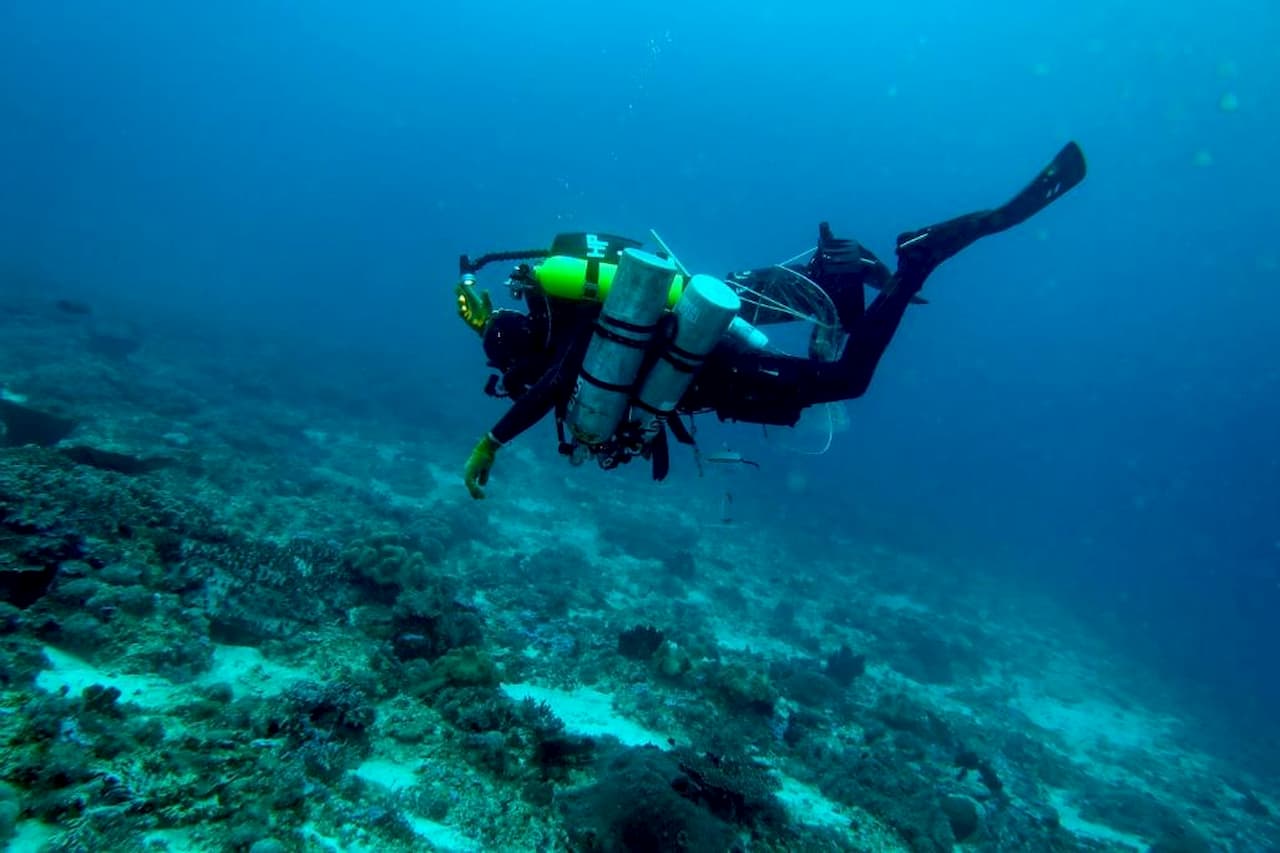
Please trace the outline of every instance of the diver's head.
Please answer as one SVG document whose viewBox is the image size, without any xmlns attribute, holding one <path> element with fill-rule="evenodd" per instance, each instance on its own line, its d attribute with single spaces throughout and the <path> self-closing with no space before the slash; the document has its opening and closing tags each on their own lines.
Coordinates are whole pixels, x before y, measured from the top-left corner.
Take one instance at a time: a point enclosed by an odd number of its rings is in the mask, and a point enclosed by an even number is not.
<svg viewBox="0 0 1280 853">
<path fill-rule="evenodd" d="M 483 348 L 490 367 L 506 372 L 523 360 L 535 354 L 536 342 L 532 321 L 528 315 L 514 310 L 502 309 L 493 313 L 485 328 L 483 336 Z"/>
</svg>

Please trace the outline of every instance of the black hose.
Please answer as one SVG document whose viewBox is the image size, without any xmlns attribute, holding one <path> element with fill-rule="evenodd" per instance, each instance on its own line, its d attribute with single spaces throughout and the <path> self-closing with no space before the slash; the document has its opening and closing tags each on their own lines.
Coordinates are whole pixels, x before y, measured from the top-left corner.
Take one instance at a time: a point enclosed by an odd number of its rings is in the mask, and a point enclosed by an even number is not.
<svg viewBox="0 0 1280 853">
<path fill-rule="evenodd" d="M 494 262 L 532 260 L 550 257 L 550 250 L 540 249 L 538 250 L 509 251 L 484 254 L 473 260 L 466 254 L 461 255 L 459 262 L 460 274 L 474 274 L 487 265 Z"/>
</svg>

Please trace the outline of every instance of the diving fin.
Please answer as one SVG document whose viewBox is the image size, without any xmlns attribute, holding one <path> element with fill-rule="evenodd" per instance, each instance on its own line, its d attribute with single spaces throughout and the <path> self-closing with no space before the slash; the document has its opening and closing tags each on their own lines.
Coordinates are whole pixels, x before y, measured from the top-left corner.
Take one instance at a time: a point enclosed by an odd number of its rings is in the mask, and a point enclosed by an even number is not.
<svg viewBox="0 0 1280 853">
<path fill-rule="evenodd" d="M 1025 189 L 1003 206 L 992 212 L 993 218 L 997 219 L 999 231 L 1021 223 L 1045 208 L 1059 197 L 1082 182 L 1086 175 L 1087 169 L 1083 153 L 1079 145 L 1073 141 L 1068 143 Z"/>
<path fill-rule="evenodd" d="M 939 265 L 979 239 L 1000 232 L 1025 221 L 1048 206 L 1083 180 L 1087 170 L 1083 153 L 1079 145 L 1073 141 L 1064 146 L 1051 162 L 1022 191 L 1001 207 L 969 214 L 918 230 L 899 234 L 896 247 L 899 264 L 897 275 L 900 284 L 917 291 L 930 273 Z"/>
</svg>

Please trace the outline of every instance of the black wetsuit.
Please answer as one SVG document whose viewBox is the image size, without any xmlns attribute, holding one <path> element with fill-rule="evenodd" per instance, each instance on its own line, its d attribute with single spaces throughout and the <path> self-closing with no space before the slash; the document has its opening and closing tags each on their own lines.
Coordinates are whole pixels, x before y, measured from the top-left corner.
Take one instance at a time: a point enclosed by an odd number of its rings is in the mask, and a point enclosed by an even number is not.
<svg viewBox="0 0 1280 853">
<path fill-rule="evenodd" d="M 724 343 L 715 348 L 681 401 L 679 412 L 714 411 L 720 419 L 793 427 L 808 406 L 860 397 L 867 390 L 877 365 L 924 280 L 905 282 L 894 276 L 868 251 L 853 241 L 834 240 L 823 223 L 819 251 L 805 273 L 830 297 L 848 339 L 842 353 L 834 360 L 798 357 Z M 870 305 L 865 304 L 865 287 L 880 289 Z"/>
<path fill-rule="evenodd" d="M 539 291 L 530 291 L 525 294 L 535 334 L 542 343 L 538 351 L 503 372 L 500 382 L 501 394 L 512 398 L 512 405 L 490 431 L 494 438 L 505 444 L 569 401 L 601 308 L 601 303 L 565 300 L 547 296 Z"/>
<path fill-rule="evenodd" d="M 849 341 L 840 357 L 831 362 L 751 349 L 726 340 L 715 348 L 676 410 L 681 413 L 714 412 L 722 419 L 781 425 L 795 425 L 803 409 L 811 405 L 856 397 L 864 393 L 880 359 L 918 287 L 897 286 L 884 266 L 855 242 L 835 240 L 824 229 L 825 245 L 805 271 L 831 297 Z M 502 374 L 501 387 L 514 403 L 490 432 L 504 444 L 568 401 L 582 366 L 601 305 L 556 299 L 539 293 L 529 293 L 530 314 L 543 357 L 529 357 Z M 869 283 L 885 288 L 866 307 L 863 288 Z"/>
<path fill-rule="evenodd" d="M 825 223 L 821 226 L 817 253 L 804 272 L 831 297 L 848 340 L 842 353 L 833 362 L 749 349 L 725 341 L 716 346 L 677 408 L 678 413 L 715 412 L 721 419 L 792 426 L 806 407 L 863 395 L 907 308 L 935 267 L 977 240 L 1025 221 L 1082 181 L 1087 170 L 1079 145 L 1069 142 L 1029 185 L 1003 206 L 966 215 L 897 237 L 898 270 L 892 273 L 858 242 L 834 238 Z M 504 371 L 500 385 L 515 402 L 491 432 L 498 441 L 505 443 L 569 401 L 601 306 L 597 303 L 559 300 L 530 291 L 530 315 L 540 342 L 539 353 Z M 868 285 L 880 290 L 869 306 L 865 304 L 864 290 Z"/>
</svg>

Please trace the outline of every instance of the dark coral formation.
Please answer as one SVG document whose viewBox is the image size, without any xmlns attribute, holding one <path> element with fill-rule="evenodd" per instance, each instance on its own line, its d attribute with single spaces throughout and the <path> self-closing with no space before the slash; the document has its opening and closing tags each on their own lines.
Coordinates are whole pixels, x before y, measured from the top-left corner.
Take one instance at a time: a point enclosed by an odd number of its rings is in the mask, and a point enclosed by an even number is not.
<svg viewBox="0 0 1280 853">
<path fill-rule="evenodd" d="M 599 780 L 586 789 L 567 793 L 560 801 L 578 849 L 605 851 L 690 851 L 731 849 L 735 836 L 733 827 L 679 792 L 673 784 L 685 779 L 675 758 L 654 748 L 624 750 L 612 757 L 600 771 Z"/>
<path fill-rule="evenodd" d="M 71 460 L 80 464 L 131 476 L 147 474 L 173 466 L 177 460 L 166 456 L 141 456 L 100 449 L 84 445 L 76 445 L 59 449 L 61 453 Z"/>
<path fill-rule="evenodd" d="M 624 630 L 619 634 L 617 643 L 618 653 L 624 657 L 634 660 L 645 661 L 651 659 L 665 638 L 663 632 L 650 625 L 648 626 L 637 626 Z"/>
<path fill-rule="evenodd" d="M 0 446 L 17 447 L 28 445 L 47 447 L 55 445 L 71 433 L 78 424 L 75 419 L 32 407 L 0 396 L 0 426 L 4 427 L 0 435 Z"/>
<path fill-rule="evenodd" d="M 826 675 L 838 684 L 847 688 L 856 679 L 865 673 L 866 667 L 866 655 L 855 655 L 849 645 L 844 644 L 835 652 L 828 656 L 825 668 Z"/>
</svg>

